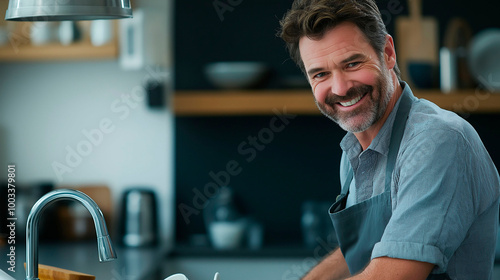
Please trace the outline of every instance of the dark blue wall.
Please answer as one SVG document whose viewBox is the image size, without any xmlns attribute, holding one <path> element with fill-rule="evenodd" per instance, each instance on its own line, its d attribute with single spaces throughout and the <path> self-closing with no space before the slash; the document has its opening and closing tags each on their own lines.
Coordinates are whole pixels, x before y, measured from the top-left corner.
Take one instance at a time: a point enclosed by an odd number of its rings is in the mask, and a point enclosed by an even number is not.
<svg viewBox="0 0 500 280">
<path fill-rule="evenodd" d="M 270 126 L 274 115 L 255 117 L 177 117 L 175 130 L 176 144 L 175 174 L 176 178 L 176 205 L 192 205 L 196 190 L 203 192 L 206 185 L 214 181 L 209 172 L 217 173 L 226 169 L 228 162 L 236 162 L 241 169 L 238 175 L 230 177 L 229 185 L 234 188 L 242 210 L 264 223 L 267 243 L 301 243 L 300 223 L 301 205 L 306 200 L 320 200 L 333 201 L 339 190 L 338 170 L 340 157 L 339 142 L 345 133 L 330 121 L 322 116 L 298 116 L 289 122 L 282 131 L 274 133 L 262 150 L 255 153 L 255 158 L 250 159 L 249 137 L 257 136 Z M 281 40 L 275 36 L 279 20 L 293 1 L 244 0 L 231 11 L 224 12 L 222 22 L 211 0 L 196 1 L 176 1 L 175 68 L 176 89 L 208 89 L 212 88 L 203 75 L 203 67 L 207 62 L 230 60 L 247 60 L 266 61 L 274 70 L 274 76 L 266 87 L 277 88 L 282 86 L 282 78 L 301 74 L 289 58 Z M 441 38 L 447 21 L 456 15 L 468 18 L 475 33 L 487 27 L 499 26 L 497 9 L 492 8 L 489 0 L 467 1 L 454 1 L 450 0 L 432 1 L 425 0 L 423 10 L 425 14 L 439 17 Z M 498 147 L 500 115 L 464 115 L 477 129 L 494 159 L 500 163 L 500 151 Z M 177 210 L 176 232 L 178 241 L 187 241 L 192 234 L 205 232 L 201 214 L 190 216 L 188 224 Z M 387 17 L 388 32 L 394 34 L 394 17 Z M 381 10 L 387 9 L 390 0 L 377 1 Z M 241 144 L 246 152 L 237 151 Z M 407 14 L 406 6 L 402 13 Z"/>
<path fill-rule="evenodd" d="M 283 86 L 283 81 L 286 77 L 300 75 L 300 71 L 289 58 L 281 39 L 275 35 L 279 27 L 279 21 L 292 4 L 292 0 L 195 0 L 191 1 L 176 1 L 175 14 L 175 85 L 177 89 L 206 89 L 212 87 L 203 74 L 203 68 L 208 62 L 243 60 L 267 62 L 273 70 L 274 75 L 266 87 L 274 88 Z M 467 0 L 442 0 L 436 1 L 424 0 L 423 5 L 423 12 L 425 16 L 433 16 L 438 19 L 441 42 L 448 22 L 454 17 L 462 17 L 468 21 L 474 33 L 489 27 L 500 27 L 499 16 L 495 1 L 485 0 L 477 0 L 472 3 Z M 399 15 L 408 16 L 406 1 L 400 0 L 378 0 L 378 5 L 389 33 L 393 35 L 397 41 L 394 30 L 395 18 Z M 218 10 L 214 7 L 214 3 L 241 3 L 228 10 Z M 219 14 L 223 17 L 222 21 Z"/>
</svg>

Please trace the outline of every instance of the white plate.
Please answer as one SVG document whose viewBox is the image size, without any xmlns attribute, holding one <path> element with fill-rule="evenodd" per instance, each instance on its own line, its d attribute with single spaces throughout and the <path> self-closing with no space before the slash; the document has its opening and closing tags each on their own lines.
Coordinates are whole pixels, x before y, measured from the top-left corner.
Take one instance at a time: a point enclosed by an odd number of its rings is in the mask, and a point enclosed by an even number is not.
<svg viewBox="0 0 500 280">
<path fill-rule="evenodd" d="M 163 280 L 188 280 L 188 279 L 184 274 L 178 273 L 179 274 L 175 274 L 168 277 Z"/>
<path fill-rule="evenodd" d="M 180 273 L 169 276 L 163 280 L 188 280 L 188 278 L 183 274 Z M 219 280 L 219 274 L 217 271 L 214 276 L 214 280 Z M 11 279 L 15 280 L 14 278 Z M 0 271 L 1 273 L 1 269 Z M 1 278 L 0 280 L 2 280 Z"/>
<path fill-rule="evenodd" d="M 496 28 L 491 28 L 480 32 L 472 40 L 469 51 L 469 64 L 471 72 L 475 78 L 486 90 L 495 91 L 500 91 L 500 29 Z"/>
</svg>

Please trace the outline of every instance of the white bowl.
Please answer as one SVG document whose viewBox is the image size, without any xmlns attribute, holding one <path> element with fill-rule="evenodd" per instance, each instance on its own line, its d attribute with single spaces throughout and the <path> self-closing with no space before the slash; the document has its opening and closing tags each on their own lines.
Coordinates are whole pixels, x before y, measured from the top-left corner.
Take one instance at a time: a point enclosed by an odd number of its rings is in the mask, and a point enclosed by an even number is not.
<svg viewBox="0 0 500 280">
<path fill-rule="evenodd" d="M 264 63 L 256 62 L 216 62 L 205 65 L 205 74 L 208 80 L 216 87 L 228 89 L 237 89 L 248 88 L 256 86 L 264 79 L 268 71 L 267 67 Z"/>
<path fill-rule="evenodd" d="M 488 90 L 500 91 L 500 85 L 500 29 L 496 28 L 491 28 L 480 32 L 474 37 L 471 43 L 469 53 L 469 64 L 471 72 L 478 82 Z"/>
<path fill-rule="evenodd" d="M 212 222 L 209 226 L 209 235 L 213 246 L 217 249 L 233 249 L 238 248 L 241 244 L 244 235 L 245 229 L 245 223 L 241 221 L 236 221 L 234 222 Z"/>
</svg>

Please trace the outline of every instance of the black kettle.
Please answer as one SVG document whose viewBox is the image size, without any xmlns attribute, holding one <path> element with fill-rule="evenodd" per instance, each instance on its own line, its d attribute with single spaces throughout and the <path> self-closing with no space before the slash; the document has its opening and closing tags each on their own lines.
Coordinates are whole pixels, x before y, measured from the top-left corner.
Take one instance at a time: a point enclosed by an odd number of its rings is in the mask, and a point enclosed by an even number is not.
<svg viewBox="0 0 500 280">
<path fill-rule="evenodd" d="M 153 190 L 140 188 L 127 189 L 123 194 L 121 208 L 120 238 L 122 245 L 130 247 L 141 247 L 155 245 L 158 241 L 158 228 L 157 205 L 157 201 L 155 193 Z"/>
</svg>

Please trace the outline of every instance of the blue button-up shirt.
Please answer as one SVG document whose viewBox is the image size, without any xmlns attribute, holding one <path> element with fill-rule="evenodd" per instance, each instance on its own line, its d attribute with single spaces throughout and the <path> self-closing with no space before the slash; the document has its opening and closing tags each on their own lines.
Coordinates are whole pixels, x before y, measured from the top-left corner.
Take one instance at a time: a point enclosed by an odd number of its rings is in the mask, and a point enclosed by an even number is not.
<svg viewBox="0 0 500 280">
<path fill-rule="evenodd" d="M 453 279 L 491 279 L 499 217 L 500 180 L 496 168 L 478 135 L 471 125 L 454 113 L 441 109 L 436 105 L 426 100 L 414 97 L 407 83 L 402 83 L 403 91 L 408 91 L 412 99 L 412 105 L 392 177 L 391 190 L 392 216 L 379 243 L 376 244 L 372 252 L 372 258 L 384 256 L 432 263 L 436 265 L 432 273 L 446 273 Z M 354 134 L 348 132 L 340 144 L 343 152 L 341 161 L 340 176 L 343 184 L 350 167 L 354 172 L 354 178 L 349 187 L 347 207 L 384 192 L 385 170 L 391 133 L 399 102 L 398 101 L 385 123 L 368 148 L 364 152 Z"/>
</svg>

